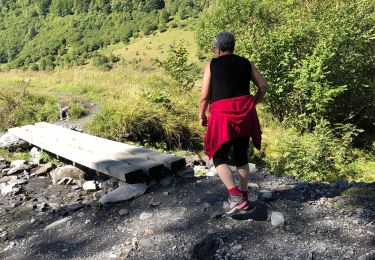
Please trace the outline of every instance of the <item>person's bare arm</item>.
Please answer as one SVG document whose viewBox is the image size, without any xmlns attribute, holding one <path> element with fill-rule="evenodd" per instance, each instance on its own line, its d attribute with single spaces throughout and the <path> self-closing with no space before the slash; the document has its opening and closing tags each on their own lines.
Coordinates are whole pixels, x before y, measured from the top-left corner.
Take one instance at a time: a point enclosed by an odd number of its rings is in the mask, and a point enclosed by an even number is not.
<svg viewBox="0 0 375 260">
<path fill-rule="evenodd" d="M 207 126 L 207 120 L 206 111 L 208 106 L 209 100 L 210 87 L 211 76 L 210 67 L 210 63 L 208 63 L 205 68 L 203 77 L 202 88 L 200 93 L 199 104 L 199 118 L 202 125 L 203 126 Z"/>
<path fill-rule="evenodd" d="M 255 95 L 255 104 L 258 104 L 263 98 L 268 88 L 268 84 L 266 80 L 260 73 L 256 67 L 255 65 L 251 64 L 251 78 L 257 88 L 257 91 Z"/>
</svg>

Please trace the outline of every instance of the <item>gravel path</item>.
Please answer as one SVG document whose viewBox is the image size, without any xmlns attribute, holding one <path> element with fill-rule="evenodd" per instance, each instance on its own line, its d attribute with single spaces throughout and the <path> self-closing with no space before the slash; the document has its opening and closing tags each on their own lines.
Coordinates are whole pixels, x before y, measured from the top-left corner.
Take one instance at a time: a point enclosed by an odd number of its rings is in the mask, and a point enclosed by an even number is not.
<svg viewBox="0 0 375 260">
<path fill-rule="evenodd" d="M 48 178 L 37 181 L 29 187 L 29 196 L 37 195 L 39 202 L 44 200 L 51 204 L 53 200 L 58 200 L 60 205 L 57 209 L 44 212 L 37 212 L 25 204 L 18 206 L 11 205 L 13 199 L 18 199 L 18 195 L 11 199 L 0 196 L 3 207 L 1 213 L 0 230 L 9 232 L 7 237 L 0 245 L 0 259 L 193 259 L 359 259 L 374 259 L 375 241 L 375 202 L 374 198 L 375 184 L 365 184 L 338 182 L 333 184 L 310 182 L 298 182 L 289 177 L 278 177 L 262 172 L 252 174 L 250 182 L 250 196 L 255 202 L 257 209 L 229 217 L 220 215 L 222 202 L 225 198 L 225 190 L 217 177 L 196 177 L 188 179 L 175 177 L 151 183 L 146 194 L 126 202 L 100 208 L 92 198 L 94 193 L 73 191 L 69 187 L 51 188 Z M 285 225 L 278 227 L 271 226 L 270 216 L 273 211 L 281 212 L 285 218 Z M 348 196 L 339 195 L 348 188 L 368 191 Z M 259 194 L 260 189 L 272 191 L 272 198 L 264 201 Z M 78 200 L 85 203 L 81 209 L 70 209 L 67 204 Z M 61 223 L 47 230 L 44 228 L 49 224 L 62 219 Z M 35 219 L 35 223 L 30 223 L 30 219 Z"/>
</svg>

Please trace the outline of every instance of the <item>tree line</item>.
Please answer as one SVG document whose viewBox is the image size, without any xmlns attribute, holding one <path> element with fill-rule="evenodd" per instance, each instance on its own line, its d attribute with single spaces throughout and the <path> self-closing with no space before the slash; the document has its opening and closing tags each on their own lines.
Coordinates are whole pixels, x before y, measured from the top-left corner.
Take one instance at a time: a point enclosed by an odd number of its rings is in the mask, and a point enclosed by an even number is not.
<svg viewBox="0 0 375 260">
<path fill-rule="evenodd" d="M 57 66 L 83 65 L 90 58 L 98 56 L 96 51 L 106 46 L 120 42 L 127 43 L 131 37 L 136 37 L 141 34 L 146 35 L 156 30 L 164 31 L 169 27 L 177 26 L 172 19 L 183 20 L 189 17 L 197 17 L 200 12 L 208 6 L 209 0 L 133 0 L 129 1 L 113 0 L 24 0 L 20 1 L 0 0 L 0 63 L 7 64 L 9 69 L 18 68 L 28 68 L 34 70 L 50 70 Z"/>
</svg>

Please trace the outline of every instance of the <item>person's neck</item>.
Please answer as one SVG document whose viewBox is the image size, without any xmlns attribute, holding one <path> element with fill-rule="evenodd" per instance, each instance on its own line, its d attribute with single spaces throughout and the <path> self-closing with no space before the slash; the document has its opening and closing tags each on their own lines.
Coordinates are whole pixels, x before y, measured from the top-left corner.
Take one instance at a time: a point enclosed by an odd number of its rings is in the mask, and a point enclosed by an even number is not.
<svg viewBox="0 0 375 260">
<path fill-rule="evenodd" d="M 233 52 L 227 51 L 219 51 L 218 57 L 230 54 L 233 54 Z"/>
</svg>

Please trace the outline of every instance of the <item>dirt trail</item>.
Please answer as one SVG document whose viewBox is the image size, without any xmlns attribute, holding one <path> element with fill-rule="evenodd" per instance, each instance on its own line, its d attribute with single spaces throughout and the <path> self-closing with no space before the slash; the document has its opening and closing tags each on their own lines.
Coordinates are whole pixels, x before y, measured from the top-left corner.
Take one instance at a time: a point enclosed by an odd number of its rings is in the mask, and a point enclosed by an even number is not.
<svg viewBox="0 0 375 260">
<path fill-rule="evenodd" d="M 332 184 L 313 182 L 298 182 L 290 177 L 278 177 L 262 172 L 251 174 L 250 196 L 256 203 L 255 210 L 229 217 L 218 214 L 225 196 L 225 190 L 218 177 L 196 177 L 188 179 L 173 177 L 159 182 L 151 181 L 148 191 L 145 195 L 129 201 L 98 209 L 94 201 L 75 211 L 62 204 L 60 208 L 52 212 L 34 213 L 35 222 L 25 224 L 22 229 L 16 230 L 5 242 L 9 249 L 0 254 L 0 259 L 157 259 L 203 259 L 356 259 L 361 256 L 372 253 L 375 247 L 375 202 L 373 197 L 362 196 L 346 198 L 339 194 L 343 191 L 354 187 L 375 191 L 375 184 L 351 183 L 339 182 Z M 80 198 L 49 189 L 41 184 L 38 196 L 42 198 L 64 198 L 73 201 Z M 283 212 L 286 221 L 284 226 L 276 228 L 272 226 L 269 219 L 272 211 Z M 348 200 L 354 203 L 361 203 L 358 208 L 340 208 L 336 206 Z M 263 200 L 259 194 L 262 189 L 271 190 L 273 195 L 271 200 Z M 63 218 L 66 218 L 63 223 L 47 231 L 43 230 L 47 225 Z M 67 186 L 64 191 L 73 192 Z M 10 215 L 11 210 L 0 218 Z M 2 230 L 9 227 L 2 225 Z M 84 193 L 87 198 L 92 195 Z M 9 225 L 13 220 L 7 220 Z"/>
<path fill-rule="evenodd" d="M 59 93 L 54 95 L 59 99 L 66 99 L 66 98 L 78 101 L 79 102 L 87 109 L 88 113 L 87 115 L 77 120 L 72 121 L 66 120 L 61 120 L 51 123 L 58 125 L 73 129 L 77 129 L 82 130 L 85 123 L 89 120 L 98 112 L 100 107 L 96 104 L 89 101 L 88 100 L 76 95 L 70 94 L 63 94 Z"/>
</svg>

